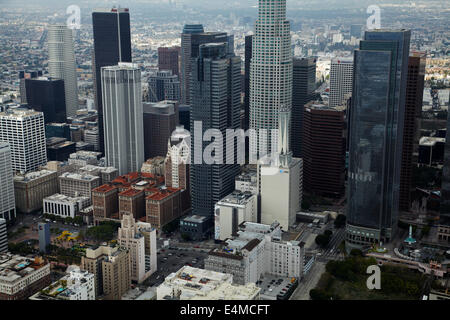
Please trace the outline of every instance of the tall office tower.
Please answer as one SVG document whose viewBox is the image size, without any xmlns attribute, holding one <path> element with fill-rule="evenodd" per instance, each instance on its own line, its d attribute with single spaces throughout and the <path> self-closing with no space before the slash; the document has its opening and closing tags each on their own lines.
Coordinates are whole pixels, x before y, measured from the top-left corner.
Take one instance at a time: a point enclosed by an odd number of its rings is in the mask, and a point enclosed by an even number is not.
<svg viewBox="0 0 450 320">
<path fill-rule="evenodd" d="M 438 230 L 438 240 L 450 241 L 450 114 L 447 120 L 447 129 L 445 149 L 444 163 L 442 175 L 441 199 L 440 210 L 440 218 Z M 449 100 L 448 107 L 450 107 L 450 92 L 449 95 Z"/>
<path fill-rule="evenodd" d="M 171 135 L 176 128 L 178 121 L 178 113 L 177 106 L 175 101 L 163 101 L 156 103 L 143 103 L 144 142 L 145 159 L 154 158 L 152 157 L 160 156 L 164 157 L 167 153 L 167 141 L 170 139 Z"/>
<path fill-rule="evenodd" d="M 244 60 L 245 65 L 244 84 L 244 110 L 245 114 L 244 119 L 244 130 L 249 129 L 250 113 L 250 64 L 252 56 L 252 47 L 253 35 L 248 35 L 250 36 L 245 36 L 245 62 Z"/>
<path fill-rule="evenodd" d="M 191 75 L 193 71 L 192 68 L 193 60 L 199 56 L 199 47 L 201 44 L 212 43 L 222 43 L 224 42 L 229 43 L 233 38 L 222 32 L 203 32 L 203 25 L 185 25 L 181 37 L 181 100 L 182 104 L 190 104 L 191 100 Z M 227 50 L 231 52 L 231 47 L 229 44 Z"/>
<path fill-rule="evenodd" d="M 0 218 L 0 254 L 5 253 L 8 251 L 8 242 L 7 235 L 6 220 L 2 218 Z"/>
<path fill-rule="evenodd" d="M 156 271 L 156 249 L 150 255 L 146 256 L 146 247 L 150 248 L 151 244 L 156 245 L 156 229 L 152 228 L 149 223 L 136 222 L 132 214 L 124 214 L 121 221 L 121 226 L 118 230 L 117 242 L 120 247 L 128 249 L 130 253 L 131 273 L 131 280 L 141 283 Z M 151 233 L 152 237 L 146 237 L 139 229 L 146 229 Z M 152 263 L 155 268 L 149 268 Z"/>
<path fill-rule="evenodd" d="M 103 110 L 101 74 L 101 68 L 107 66 L 114 66 L 121 62 L 132 62 L 130 26 L 130 21 L 129 10 L 126 8 L 111 8 L 113 9 L 95 10 L 92 14 L 94 43 L 93 60 L 94 99 L 98 114 L 99 140 L 100 152 L 105 153 Z"/>
<path fill-rule="evenodd" d="M 279 222 L 281 227 L 286 231 L 295 223 L 296 217 L 296 213 L 300 211 L 301 205 L 303 180 L 302 182 L 303 162 L 301 158 L 292 158 L 292 152 L 290 148 L 290 144 L 289 125 L 291 121 L 290 109 L 281 107 L 278 118 L 279 123 L 278 128 L 278 135 L 277 151 L 274 158 L 270 155 L 260 158 L 258 165 L 258 175 L 261 199 L 261 223 L 266 224 L 271 224 L 275 221 Z"/>
<path fill-rule="evenodd" d="M 256 130 L 250 136 L 250 154 L 260 158 L 266 154 L 275 153 L 277 149 L 278 115 L 281 107 L 291 109 L 292 105 L 292 56 L 291 47 L 290 24 L 286 17 L 286 0 L 259 0 L 259 9 L 258 18 L 255 23 L 255 32 L 253 36 L 252 55 L 250 66 L 250 128 Z"/>
<path fill-rule="evenodd" d="M 303 58 L 293 57 L 293 77 L 292 100 L 292 106 L 291 115 L 292 119 L 291 128 L 291 146 L 294 158 L 302 158 L 302 152 L 303 138 L 302 134 L 304 106 L 313 99 L 316 80 L 316 58 Z"/>
<path fill-rule="evenodd" d="M 335 197 L 339 197 L 343 195 L 345 190 L 345 154 L 346 140 L 344 136 L 344 119 L 345 109 L 341 107 L 332 108 L 312 101 L 305 106 L 303 122 L 302 150 L 303 154 L 303 189 L 315 194 Z"/>
<path fill-rule="evenodd" d="M 141 73 L 137 64 L 120 62 L 115 66 L 103 67 L 101 72 L 102 90 L 102 96 L 104 115 L 105 149 L 105 154 L 107 166 L 113 166 L 119 170 L 119 175 L 139 171 L 144 160 L 144 142 L 142 94 L 141 85 Z"/>
<path fill-rule="evenodd" d="M 333 58 L 331 62 L 330 73 L 330 84 L 329 107 L 341 106 L 344 101 L 344 99 L 347 94 L 352 92 L 353 66 L 353 58 L 349 57 L 340 58 Z"/>
<path fill-rule="evenodd" d="M 66 121 L 66 112 L 65 87 L 64 80 L 44 77 L 40 77 L 33 79 L 26 79 L 25 82 L 26 86 L 27 104 L 36 111 L 43 112 L 44 116 L 44 120 L 45 124 L 54 122 L 65 123 Z"/>
<path fill-rule="evenodd" d="M 178 76 L 179 74 L 179 57 L 181 53 L 181 47 L 177 46 L 173 46 L 175 47 L 162 47 L 158 48 L 158 67 L 159 71 L 168 70 L 169 70 L 173 73 L 171 74 Z"/>
<path fill-rule="evenodd" d="M 188 105 L 180 105 L 178 106 L 179 118 L 179 124 L 183 126 L 187 131 L 190 131 L 190 106 Z"/>
<path fill-rule="evenodd" d="M 418 148 L 420 136 L 420 128 L 424 86 L 424 80 L 426 61 L 426 54 L 417 52 L 410 54 L 408 62 L 408 74 L 406 90 L 403 139 L 402 160 L 400 179 L 399 209 L 407 211 L 410 209 L 411 201 L 411 191 L 412 171 L 414 164 L 413 153 L 418 152 Z"/>
<path fill-rule="evenodd" d="M 21 104 L 27 104 L 26 90 L 26 86 L 25 83 L 27 79 L 31 79 L 36 78 L 40 76 L 42 76 L 42 71 L 29 71 L 31 72 L 24 71 L 20 71 L 19 74 L 20 86 L 19 84 L 20 94 L 20 100 Z"/>
<path fill-rule="evenodd" d="M 158 72 L 155 74 L 150 76 L 148 81 L 149 83 L 149 102 L 157 102 L 165 100 L 180 101 L 180 82 L 177 75 L 173 75 L 171 70 L 163 70 Z"/>
<path fill-rule="evenodd" d="M 211 217 L 213 216 L 215 203 L 234 190 L 234 177 L 239 174 L 239 165 L 237 157 L 237 147 L 242 151 L 242 144 L 231 141 L 234 145 L 227 146 L 226 135 L 226 129 L 238 129 L 240 125 L 240 74 L 241 62 L 240 57 L 227 54 L 227 43 L 211 43 L 201 45 L 199 57 L 194 60 L 192 76 L 191 127 L 193 134 L 191 138 L 191 195 L 194 214 Z M 208 128 L 220 132 L 224 140 L 221 145 L 217 138 L 212 142 L 203 141 L 202 136 Z M 202 155 L 207 146 L 214 147 L 214 163 L 210 164 Z"/>
<path fill-rule="evenodd" d="M 24 173 L 36 170 L 47 163 L 46 145 L 45 134 L 44 116 L 42 112 L 37 112 L 33 110 L 23 109 L 10 109 L 5 112 L 0 112 L 0 141 L 8 142 L 11 149 L 11 162 L 13 171 L 19 171 Z"/>
<path fill-rule="evenodd" d="M 52 78 L 64 79 L 65 99 L 65 112 L 68 117 L 75 116 L 78 109 L 78 93 L 77 80 L 76 63 L 74 51 L 74 43 L 72 35 L 72 29 L 70 29 L 64 24 L 60 24 L 56 25 L 50 25 L 48 31 L 48 39 L 49 61 L 48 60 L 49 73 Z"/>
<path fill-rule="evenodd" d="M 398 218 L 400 173 L 402 154 L 405 101 L 408 67 L 409 48 L 411 31 L 403 30 L 380 30 L 366 31 L 364 39 L 360 43 L 360 48 L 354 52 L 355 64 L 350 125 L 351 131 L 349 150 L 348 198 L 346 237 L 346 247 L 349 251 L 354 248 L 360 249 L 375 243 L 391 241 L 395 237 Z"/>
<path fill-rule="evenodd" d="M 0 179 L 1 183 L 0 188 L 0 218 L 7 220 L 13 219 L 16 215 L 15 211 L 16 211 L 15 199 L 14 188 L 13 175 L 11 155 L 11 149 L 9 143 L 0 141 Z"/>
</svg>

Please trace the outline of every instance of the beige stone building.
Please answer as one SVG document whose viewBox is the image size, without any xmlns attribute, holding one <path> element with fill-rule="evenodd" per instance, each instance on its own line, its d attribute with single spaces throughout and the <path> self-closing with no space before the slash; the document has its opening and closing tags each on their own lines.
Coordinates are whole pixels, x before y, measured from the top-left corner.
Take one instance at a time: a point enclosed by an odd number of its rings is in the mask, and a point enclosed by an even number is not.
<svg viewBox="0 0 450 320">
<path fill-rule="evenodd" d="M 154 273 L 157 267 L 156 238 L 156 229 L 152 228 L 149 223 L 137 222 L 131 214 L 124 214 L 121 222 L 121 226 L 118 230 L 118 243 L 120 247 L 126 248 L 130 251 L 131 273 L 131 280 L 141 283 Z"/>
<path fill-rule="evenodd" d="M 44 198 L 59 192 L 58 191 L 58 177 L 57 172 L 46 170 L 39 170 L 41 171 L 31 172 L 23 175 L 21 174 L 14 176 L 14 186 L 16 205 L 19 211 L 25 213 L 29 213 L 42 208 Z"/>
<path fill-rule="evenodd" d="M 87 174 L 83 174 L 73 173 L 66 172 L 59 176 L 60 193 L 70 197 L 87 197 L 91 198 L 91 190 L 99 186 L 100 186 L 100 177 Z"/>
<path fill-rule="evenodd" d="M 128 249 L 110 246 L 100 246 L 96 248 L 87 248 L 85 256 L 82 257 L 81 265 L 81 269 L 94 274 L 95 278 L 96 296 L 108 300 L 120 300 L 123 294 L 131 288 L 131 284 L 130 253 Z"/>
</svg>

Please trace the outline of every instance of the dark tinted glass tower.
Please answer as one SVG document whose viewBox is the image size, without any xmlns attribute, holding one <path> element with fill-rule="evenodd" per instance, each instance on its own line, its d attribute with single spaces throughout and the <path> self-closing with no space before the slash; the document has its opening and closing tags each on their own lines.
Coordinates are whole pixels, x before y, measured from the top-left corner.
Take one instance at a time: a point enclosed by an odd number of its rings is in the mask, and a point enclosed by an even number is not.
<svg viewBox="0 0 450 320">
<path fill-rule="evenodd" d="M 113 8 L 109 10 L 96 10 L 92 13 L 94 45 L 93 60 L 94 65 L 93 69 L 94 85 L 94 98 L 98 112 L 99 140 L 100 151 L 104 154 L 104 136 L 103 109 L 101 79 L 101 67 L 117 65 L 120 62 L 132 62 L 131 49 L 130 22 L 129 10 L 126 8 Z"/>
<path fill-rule="evenodd" d="M 450 114 L 447 121 L 447 128 L 445 150 L 444 163 L 442 177 L 441 201 L 440 212 L 440 225 L 438 233 L 439 238 L 442 240 L 450 241 Z M 450 98 L 449 100 L 449 108 L 450 106 Z"/>
<path fill-rule="evenodd" d="M 250 97 L 250 65 L 252 54 L 252 41 L 253 37 L 254 36 L 250 35 L 245 37 L 245 69 L 244 82 L 245 80 L 244 89 L 245 93 L 244 98 L 244 109 L 245 113 L 244 120 L 244 128 L 242 129 L 246 130 L 249 129 L 249 125 L 250 103 L 249 101 Z"/>
<path fill-rule="evenodd" d="M 360 43 L 360 49 L 354 51 L 354 70 L 351 117 L 350 121 L 351 131 L 349 150 L 348 199 L 346 235 L 346 247 L 349 251 L 354 248 L 362 248 L 378 242 L 389 242 L 395 235 L 398 217 L 400 173 L 402 153 L 406 85 L 407 79 L 410 36 L 410 31 L 404 30 L 389 31 L 385 30 L 366 31 L 364 39 Z"/>
<path fill-rule="evenodd" d="M 44 112 L 44 119 L 45 123 L 58 122 L 66 122 L 66 110 L 64 86 L 64 81 L 60 79 L 56 79 L 41 77 L 43 78 L 27 79 L 25 81 L 26 92 L 27 100 L 27 104 L 36 111 Z"/>
<path fill-rule="evenodd" d="M 192 68 L 193 60 L 199 56 L 199 45 L 207 43 L 226 43 L 233 42 L 234 38 L 227 36 L 227 33 L 219 32 L 203 32 L 203 25 L 186 25 L 181 36 L 181 40 L 182 44 L 181 49 L 181 98 L 182 104 L 190 104 L 191 99 L 190 92 Z M 231 49 L 227 47 L 227 51 L 231 51 Z"/>
<path fill-rule="evenodd" d="M 302 131 L 303 121 L 304 105 L 312 100 L 314 95 L 316 76 L 316 58 L 301 58 L 293 57 L 293 79 L 292 100 L 291 123 L 291 147 L 294 157 L 298 158 L 302 158 Z"/>
<path fill-rule="evenodd" d="M 424 80 L 426 61 L 426 55 L 423 53 L 412 53 L 409 58 L 408 67 L 408 74 L 406 90 L 406 98 L 405 107 L 402 158 L 400 189 L 400 201 L 399 199 L 400 210 L 408 211 L 411 203 L 411 186 L 413 162 L 413 153 L 418 151 L 418 147 L 420 136 L 420 122 L 422 109 L 424 85 Z"/>
<path fill-rule="evenodd" d="M 213 137 L 214 142 L 202 141 L 202 137 L 198 133 L 211 129 L 219 130 L 226 141 L 226 129 L 236 129 L 240 127 L 240 75 L 241 61 L 239 57 L 227 54 L 227 43 L 218 44 L 211 43 L 200 46 L 200 56 L 194 60 L 192 76 L 191 133 L 191 191 L 193 213 L 205 216 L 213 216 L 215 203 L 234 190 L 234 177 L 239 174 L 239 165 L 237 161 L 236 142 L 234 146 L 234 164 L 225 164 L 229 154 L 225 153 L 227 143 L 223 140 L 223 150 Z M 212 142 L 217 147 L 214 154 L 222 158 L 224 164 L 206 164 L 204 157 L 197 159 L 195 149 L 202 149 L 197 153 L 200 157 L 207 146 L 211 147 Z M 198 132 L 194 126 L 198 124 L 201 120 L 202 130 Z"/>
</svg>

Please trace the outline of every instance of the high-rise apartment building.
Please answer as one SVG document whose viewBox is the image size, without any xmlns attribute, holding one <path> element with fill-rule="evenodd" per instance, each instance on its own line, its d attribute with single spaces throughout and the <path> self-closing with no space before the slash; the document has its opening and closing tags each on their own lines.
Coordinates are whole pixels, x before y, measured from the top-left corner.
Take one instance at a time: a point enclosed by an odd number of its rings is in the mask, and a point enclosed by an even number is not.
<svg viewBox="0 0 450 320">
<path fill-rule="evenodd" d="M 172 74 L 172 70 L 162 70 L 149 77 L 149 102 L 157 102 L 166 100 L 180 101 L 180 82 L 177 75 Z"/>
<path fill-rule="evenodd" d="M 192 80 L 191 128 L 194 132 L 191 136 L 191 164 L 190 169 L 192 206 L 194 214 L 213 217 L 215 203 L 234 190 L 234 177 L 239 174 L 239 166 L 237 154 L 237 149 L 242 150 L 243 145 L 238 142 L 231 141 L 234 145 L 227 146 L 228 140 L 221 144 L 216 140 L 210 143 L 205 141 L 199 135 L 203 135 L 209 129 L 213 129 L 216 133 L 226 137 L 226 129 L 236 129 L 240 127 L 240 75 L 241 61 L 239 57 L 228 54 L 228 43 L 208 43 L 200 46 L 200 55 L 195 60 L 193 65 Z M 215 149 L 213 164 L 203 157 L 203 151 L 210 144 L 214 145 Z M 229 151 L 234 149 L 234 155 Z"/>
<path fill-rule="evenodd" d="M 191 100 L 191 75 L 192 77 L 194 59 L 199 56 L 199 45 L 207 43 L 218 43 L 229 42 L 230 38 L 226 33 L 220 32 L 204 32 L 203 25 L 185 25 L 182 32 L 181 37 L 181 104 L 190 104 Z M 229 52 L 232 49 L 228 48 Z"/>
<path fill-rule="evenodd" d="M 156 271 L 156 261 L 157 257 L 156 250 L 156 229 L 152 228 L 149 223 L 136 222 L 133 216 L 129 214 L 124 214 L 121 221 L 121 226 L 118 230 L 118 237 L 117 239 L 119 246 L 128 249 L 130 253 L 131 271 L 131 280 L 141 283 Z M 147 238 L 141 231 L 141 229 L 146 229 L 149 236 Z M 152 249 L 146 255 L 146 248 Z"/>
<path fill-rule="evenodd" d="M 9 109 L 5 112 L 0 112 L 0 141 L 9 143 L 11 151 L 11 156 L 12 170 L 23 172 L 23 173 L 35 170 L 47 163 L 46 144 L 45 135 L 44 116 L 42 112 L 37 112 L 33 110 L 22 109 Z"/>
<path fill-rule="evenodd" d="M 29 107 L 39 112 L 43 112 L 44 116 L 44 120 L 46 124 L 56 122 L 62 123 L 66 122 L 66 111 L 65 86 L 64 81 L 60 79 L 43 77 L 37 77 L 39 78 L 25 80 L 26 86 L 27 102 Z"/>
<path fill-rule="evenodd" d="M 286 0 L 259 0 L 258 18 L 255 23 L 255 29 L 252 46 L 252 57 L 250 65 L 250 128 L 256 130 L 250 134 L 250 154 L 259 158 L 267 154 L 276 152 L 278 121 L 278 115 L 281 107 L 291 109 L 292 105 L 292 58 L 290 28 L 290 23 L 286 18 Z"/>
<path fill-rule="evenodd" d="M 302 134 L 303 122 L 304 106 L 313 99 L 316 79 L 316 58 L 302 58 L 294 57 L 293 60 L 292 108 L 291 113 L 291 135 L 290 139 L 292 152 L 294 157 L 298 158 L 302 158 L 302 152 L 303 138 Z"/>
<path fill-rule="evenodd" d="M 409 211 L 411 203 L 412 173 L 414 163 L 414 159 L 413 154 L 418 152 L 420 133 L 422 106 L 423 101 L 424 81 L 426 61 L 426 54 L 417 52 L 410 55 L 408 62 L 408 74 L 406 90 L 405 106 L 402 157 L 402 161 L 400 179 L 400 191 L 399 200 L 400 210 Z"/>
<path fill-rule="evenodd" d="M 332 59 L 331 63 L 330 72 L 330 82 L 329 107 L 341 106 L 344 101 L 344 99 L 347 94 L 352 92 L 353 76 L 353 58 L 349 57 L 341 57 Z"/>
<path fill-rule="evenodd" d="M 337 197 L 343 196 L 345 189 L 345 148 L 346 146 L 344 134 L 344 119 L 345 109 L 337 107 L 335 108 L 312 102 L 305 106 L 303 121 L 303 138 L 302 142 L 303 162 L 303 189 L 314 194 Z"/>
<path fill-rule="evenodd" d="M 158 67 L 159 71 L 165 70 L 169 70 L 173 73 L 171 74 L 178 76 L 179 74 L 179 59 L 181 52 L 181 47 L 177 46 L 173 46 L 175 47 L 159 47 L 158 50 Z"/>
<path fill-rule="evenodd" d="M 68 117 L 75 116 L 78 109 L 78 93 L 77 80 L 76 63 L 74 51 L 74 43 L 72 35 L 73 30 L 68 28 L 65 24 L 59 24 L 55 25 L 50 25 L 48 31 L 48 43 L 49 61 L 48 63 L 49 73 L 52 78 L 62 79 L 64 81 L 65 99 L 65 113 Z"/>
<path fill-rule="evenodd" d="M 378 242 L 389 242 L 395 235 L 397 228 L 399 204 L 399 191 L 402 154 L 405 100 L 408 71 L 409 48 L 411 31 L 403 30 L 375 30 L 365 32 L 365 37 L 360 43 L 360 48 L 353 53 L 355 63 L 350 124 L 351 130 L 349 145 L 348 198 L 346 236 L 346 247 L 348 251 L 354 248 L 360 249 Z"/>
<path fill-rule="evenodd" d="M 106 162 L 108 166 L 113 166 L 119 170 L 119 175 L 139 171 L 144 160 L 144 142 L 142 94 L 141 85 L 141 75 L 139 67 L 135 64 L 118 62 L 120 63 L 115 66 L 102 67 L 102 96 L 104 116 L 105 150 Z"/>
<path fill-rule="evenodd" d="M 13 173 L 11 159 L 11 150 L 9 144 L 5 142 L 0 142 L 0 182 L 1 180 L 0 189 L 0 218 L 7 220 L 9 220 L 16 217 L 16 210 L 14 190 Z"/>
<path fill-rule="evenodd" d="M 159 156 L 166 156 L 167 152 L 167 143 L 176 127 L 178 122 L 178 113 L 177 106 L 175 101 L 163 101 L 156 103 L 143 103 L 144 139 L 145 159 L 147 159 Z"/>
<path fill-rule="evenodd" d="M 93 62 L 94 98 L 98 114 L 99 140 L 100 152 L 105 153 L 103 110 L 102 83 L 101 70 L 102 67 L 117 65 L 120 62 L 132 62 L 130 26 L 130 17 L 128 8 L 114 8 L 110 9 L 96 10 L 92 13 L 93 35 L 94 41 Z"/>
</svg>

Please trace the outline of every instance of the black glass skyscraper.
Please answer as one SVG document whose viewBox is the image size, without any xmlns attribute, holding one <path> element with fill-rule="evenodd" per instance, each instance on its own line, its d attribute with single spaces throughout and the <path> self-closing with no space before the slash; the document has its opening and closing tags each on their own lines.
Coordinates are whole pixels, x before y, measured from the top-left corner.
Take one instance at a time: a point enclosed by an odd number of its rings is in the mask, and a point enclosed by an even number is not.
<svg viewBox="0 0 450 320">
<path fill-rule="evenodd" d="M 118 62 L 132 62 L 131 49 L 130 20 L 129 11 L 127 8 L 113 8 L 109 10 L 97 10 L 92 13 L 93 25 L 94 49 L 93 56 L 94 98 L 98 113 L 99 137 L 99 143 L 100 151 L 104 154 L 103 106 L 101 88 L 101 68 L 107 66 L 113 66 L 118 64 Z"/>
<path fill-rule="evenodd" d="M 253 35 L 245 36 L 245 66 L 244 83 L 245 81 L 244 88 L 244 110 L 245 114 L 244 119 L 244 128 L 245 130 L 249 129 L 250 106 L 250 69 L 250 65 L 252 54 L 252 43 Z"/>
<path fill-rule="evenodd" d="M 208 43 L 200 46 L 199 57 L 193 60 L 191 96 L 191 112 L 190 116 L 191 124 L 191 188 L 192 206 L 194 214 L 213 216 L 215 203 L 234 190 L 234 180 L 239 171 L 239 165 L 237 161 L 237 143 L 230 147 L 235 151 L 232 160 L 234 164 L 225 164 L 231 153 L 226 152 L 226 129 L 236 129 L 240 127 L 240 78 L 241 58 L 228 54 L 227 43 Z M 213 154 L 223 159 L 223 164 L 208 164 L 202 155 L 204 150 L 213 143 L 217 148 Z M 221 133 L 224 138 L 222 150 L 214 136 L 212 141 L 202 141 L 203 133 L 209 129 L 213 129 Z M 200 122 L 202 127 L 202 131 L 195 131 Z"/>
<path fill-rule="evenodd" d="M 27 102 L 28 106 L 36 111 L 44 112 L 44 119 L 45 123 L 59 122 L 63 123 L 66 122 L 66 107 L 64 85 L 64 81 L 61 79 L 57 79 L 43 77 L 39 78 L 31 79 L 26 79 L 25 83 Z"/>
<path fill-rule="evenodd" d="M 366 32 L 364 38 L 360 43 L 360 48 L 354 52 L 354 70 L 351 119 L 350 118 L 351 134 L 349 144 L 348 205 L 347 209 L 346 246 L 347 250 L 364 247 L 379 242 L 389 242 L 395 235 L 398 218 L 400 173 L 402 154 L 403 133 L 406 87 L 408 68 L 409 47 L 411 33 L 407 30 L 375 30 Z"/>
<path fill-rule="evenodd" d="M 302 136 L 303 120 L 304 106 L 313 99 L 316 77 L 316 58 L 301 58 L 293 57 L 293 78 L 292 99 L 291 122 L 291 147 L 294 157 L 299 158 L 303 157 L 302 154 Z"/>
<path fill-rule="evenodd" d="M 447 128 L 445 150 L 444 163 L 442 177 L 441 200 L 439 228 L 438 232 L 438 236 L 441 240 L 445 240 L 450 241 L 450 114 L 447 121 Z M 450 93 L 448 106 L 450 107 Z"/>
</svg>

